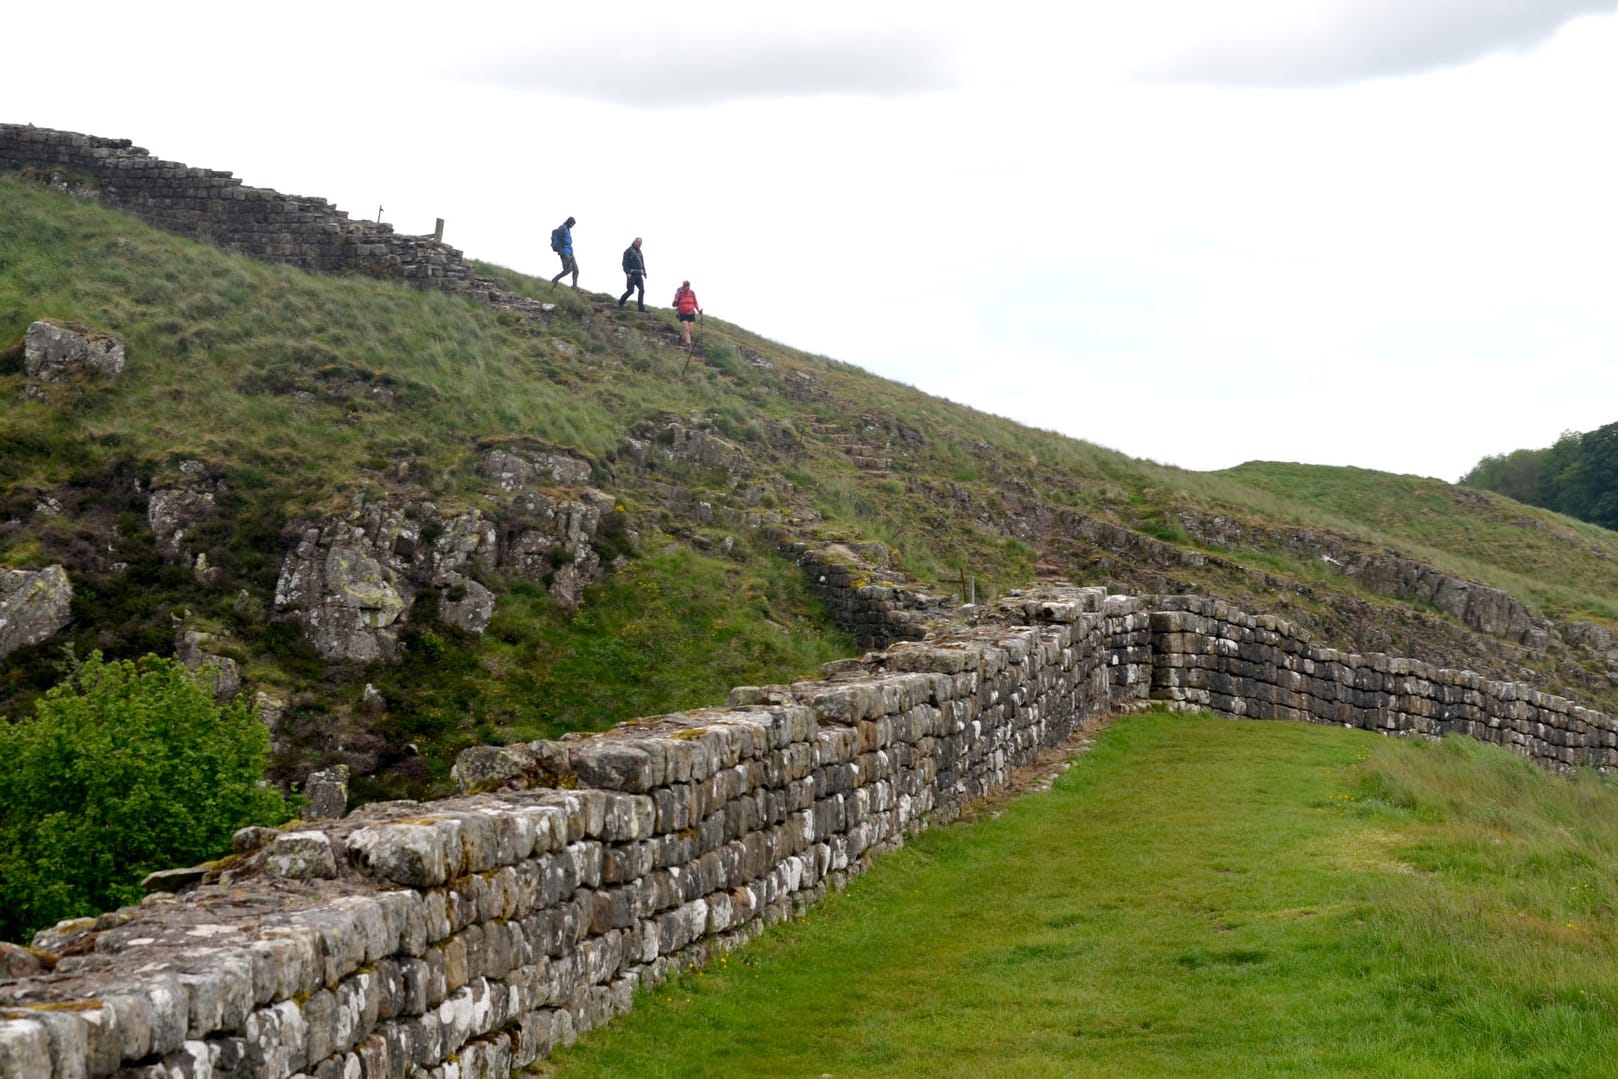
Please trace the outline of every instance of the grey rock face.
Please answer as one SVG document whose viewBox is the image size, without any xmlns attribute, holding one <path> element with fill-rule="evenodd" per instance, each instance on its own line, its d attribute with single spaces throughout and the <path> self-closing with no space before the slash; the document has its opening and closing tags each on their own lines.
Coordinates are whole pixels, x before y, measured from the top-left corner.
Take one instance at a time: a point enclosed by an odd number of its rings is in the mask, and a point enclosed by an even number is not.
<svg viewBox="0 0 1618 1079">
<path fill-rule="evenodd" d="M 38 571 L 0 569 L 0 657 L 23 647 L 44 641 L 68 625 L 71 620 L 72 589 L 65 570 L 58 564 Z"/>
<path fill-rule="evenodd" d="M 188 630 L 181 633 L 176 641 L 176 658 L 191 671 L 210 671 L 214 679 L 214 688 L 216 699 L 223 701 L 231 699 L 241 690 L 242 682 L 239 666 L 235 660 L 215 651 L 219 643 L 217 638 L 212 635 L 194 630 Z"/>
<path fill-rule="evenodd" d="M 561 502 L 536 492 L 522 492 L 511 503 L 519 524 L 508 530 L 499 549 L 499 566 L 503 571 L 527 580 L 548 581 L 548 590 L 558 603 L 570 610 L 577 608 L 586 587 L 601 577 L 601 560 L 592 545 L 604 512 L 610 511 L 613 500 L 602 492 L 591 491 L 579 502 Z"/>
<path fill-rule="evenodd" d="M 1552 626 L 1505 592 L 1452 575 L 1411 558 L 1362 550 L 1346 537 L 1326 531 L 1297 528 L 1264 528 L 1245 524 L 1233 518 L 1182 511 L 1177 516 L 1189 534 L 1201 541 L 1229 546 L 1280 549 L 1318 559 L 1371 591 L 1405 600 L 1414 599 L 1434 605 L 1472 630 L 1523 644 L 1533 651 L 1542 651 L 1549 642 Z"/>
<path fill-rule="evenodd" d="M 264 826 L 246 826 L 233 833 L 231 841 L 233 852 L 246 853 L 262 849 L 275 839 L 279 833 L 277 829 Z"/>
<path fill-rule="evenodd" d="M 320 820 L 341 818 L 346 812 L 350 771 L 347 765 L 338 765 L 332 768 L 314 772 L 309 775 L 304 787 L 305 803 L 302 815 L 305 820 Z"/>
<path fill-rule="evenodd" d="M 275 603 L 278 609 L 290 610 L 301 623 L 309 640 L 325 658 L 367 662 L 380 658 L 391 658 L 397 653 L 399 621 L 415 593 L 385 561 L 375 557 L 376 548 L 362 531 L 341 522 L 307 529 L 302 540 L 284 562 L 275 590 Z"/>
<path fill-rule="evenodd" d="M 481 634 L 488 626 L 495 610 L 496 598 L 491 591 L 476 581 L 466 580 L 450 586 L 441 601 L 441 614 L 445 621 L 466 631 Z"/>
<path fill-rule="evenodd" d="M 45 965 L 33 952 L 19 945 L 0 942 L 0 980 L 22 978 L 42 973 Z"/>
<path fill-rule="evenodd" d="M 629 439 L 625 448 L 626 454 L 639 465 L 646 466 L 661 461 L 696 465 L 724 470 L 736 475 L 746 474 L 751 469 L 745 453 L 737 446 L 713 431 L 689 425 L 677 418 L 670 417 L 661 424 L 638 432 L 641 437 Z"/>
<path fill-rule="evenodd" d="M 147 874 L 141 882 L 143 890 L 148 893 L 158 892 L 179 893 L 187 891 L 199 885 L 207 874 L 207 866 L 195 866 L 183 868 L 160 870 Z"/>
<path fill-rule="evenodd" d="M 205 468 L 200 462 L 186 462 L 181 468 L 195 481 L 184 486 L 160 487 L 151 492 L 148 504 L 148 521 L 158 541 L 159 550 L 167 561 L 180 561 L 186 557 L 185 541 L 188 534 L 198 523 L 217 513 L 216 497 L 219 492 L 219 485 L 206 479 Z"/>
<path fill-rule="evenodd" d="M 591 476 L 591 465 L 586 461 L 563 454 L 542 452 L 521 453 L 505 449 L 492 449 L 483 456 L 482 468 L 485 475 L 496 480 L 503 491 L 514 492 L 536 485 L 551 485 L 582 486 L 588 484 Z"/>
<path fill-rule="evenodd" d="M 611 496 L 587 490 L 578 501 L 560 501 L 540 492 L 524 489 L 513 498 L 499 525 L 476 509 L 447 515 L 428 502 L 365 504 L 346 516 L 307 523 L 297 547 L 284 559 L 275 594 L 276 607 L 301 623 L 309 640 L 327 658 L 366 662 L 397 657 L 401 625 L 421 588 L 442 589 L 441 612 L 446 621 L 470 632 L 483 633 L 493 616 L 497 597 L 473 575 L 494 571 L 520 579 L 546 582 L 559 603 L 572 608 L 602 572 L 600 559 L 591 545 Z M 529 462 L 520 469 L 506 461 L 504 477 L 587 476 L 583 464 L 558 455 L 548 472 Z"/>
<path fill-rule="evenodd" d="M 254 705 L 257 716 L 270 734 L 272 749 L 279 747 L 282 737 L 281 725 L 286 713 L 287 703 L 285 699 L 260 690 L 254 693 Z"/>
<path fill-rule="evenodd" d="M 26 331 L 24 345 L 24 365 L 27 378 L 40 382 L 65 382 L 80 374 L 115 377 L 122 373 L 126 359 L 124 343 L 116 337 L 75 325 L 59 325 L 37 320 Z"/>
</svg>

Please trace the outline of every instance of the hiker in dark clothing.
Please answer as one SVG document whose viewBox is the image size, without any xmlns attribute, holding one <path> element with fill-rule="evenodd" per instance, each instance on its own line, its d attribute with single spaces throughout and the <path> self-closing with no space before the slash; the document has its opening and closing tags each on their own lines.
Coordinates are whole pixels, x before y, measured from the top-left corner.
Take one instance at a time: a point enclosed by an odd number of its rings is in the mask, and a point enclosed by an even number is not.
<svg viewBox="0 0 1618 1079">
<path fill-rule="evenodd" d="M 688 349 L 691 345 L 691 328 L 701 310 L 696 296 L 687 279 L 676 292 L 673 303 L 677 313 L 677 317 L 682 336 L 682 344 Z"/>
<path fill-rule="evenodd" d="M 641 249 L 642 239 L 637 237 L 623 255 L 622 265 L 627 281 L 626 290 L 620 298 L 618 307 L 623 308 L 630 294 L 638 290 L 637 304 L 640 311 L 645 311 L 644 294 L 645 263 Z"/>
<path fill-rule="evenodd" d="M 562 271 L 550 280 L 552 284 L 558 283 L 560 279 L 571 272 L 572 276 L 572 287 L 577 290 L 579 270 L 574 255 L 572 243 L 571 228 L 576 222 L 571 215 L 564 223 L 552 232 L 552 249 L 559 254 L 562 264 Z"/>
</svg>

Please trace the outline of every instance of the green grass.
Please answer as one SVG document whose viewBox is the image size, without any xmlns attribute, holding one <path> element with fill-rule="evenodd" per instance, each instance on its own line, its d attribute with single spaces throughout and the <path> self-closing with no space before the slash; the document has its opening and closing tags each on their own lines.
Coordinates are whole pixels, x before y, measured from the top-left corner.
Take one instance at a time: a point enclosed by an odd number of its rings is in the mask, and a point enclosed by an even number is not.
<svg viewBox="0 0 1618 1079">
<path fill-rule="evenodd" d="M 1618 847 L 1618 794 L 1607 780 L 1566 781 L 1496 749 L 1463 742 L 1399 743 L 1341 729 L 1158 714 L 1119 720 L 1050 792 L 1022 798 L 991 819 L 925 834 L 806 917 L 639 998 L 635 1012 L 540 1067 L 560 1079 L 600 1076 L 1532 1076 L 1608 1074 L 1618 1049 L 1618 892 L 1611 870 Z"/>
<path fill-rule="evenodd" d="M 856 653 L 851 637 L 823 628 L 827 617 L 800 570 L 776 556 L 757 553 L 742 561 L 672 546 L 637 559 L 588 590 L 578 613 L 563 613 L 538 584 L 511 585 L 482 641 L 428 617 L 418 618 L 404 634 L 405 656 L 399 664 L 378 664 L 369 675 L 388 703 L 381 730 L 391 745 L 415 744 L 420 764 L 390 773 L 386 788 L 361 779 L 355 787 L 365 797 L 445 795 L 449 767 L 458 752 L 471 745 L 554 738 L 571 731 L 601 730 L 627 719 L 716 704 L 736 685 L 779 682 L 816 674 L 821 664 Z"/>
<path fill-rule="evenodd" d="M 1332 528 L 1507 590 L 1549 614 L 1618 619 L 1618 542 L 1611 534 L 1508 503 L 1460 506 L 1448 484 L 1358 470 L 1261 463 L 1210 475 L 1166 467 L 936 399 L 835 361 L 803 355 L 717 319 L 705 322 L 705 351 L 694 361 L 669 345 L 673 322 L 664 312 L 622 324 L 595 315 L 591 296 L 491 265 L 476 266 L 505 287 L 558 305 L 551 324 L 538 328 L 475 302 L 360 278 L 324 277 L 255 262 L 158 232 L 129 217 L 0 175 L 0 391 L 14 399 L 0 441 L 0 481 L 47 488 L 64 482 L 74 456 L 96 466 L 117 455 L 147 463 L 157 475 L 192 456 L 294 480 L 269 492 L 288 513 L 335 508 L 406 460 L 445 506 L 476 496 L 479 441 L 522 436 L 609 462 L 641 421 L 702 416 L 747 449 L 765 475 L 793 470 L 804 498 L 844 527 L 890 543 L 912 573 L 941 583 L 967 572 L 998 589 L 1029 583 L 1037 560 L 1000 544 L 1005 532 L 1039 540 L 1040 511 L 1007 491 L 1034 494 L 1049 506 L 1080 509 L 1186 543 L 1172 516 L 1179 507 L 1236 513 L 1263 523 Z M 49 407 L 16 398 L 13 346 L 30 320 L 47 317 L 79 321 L 126 336 L 132 362 L 116 391 L 92 386 Z M 800 437 L 810 422 L 835 424 L 846 440 L 891 455 L 897 478 L 859 474 L 836 441 Z M 0 558 L 23 564 L 37 548 L 24 532 L 0 537 Z M 1034 530 L 1007 520 L 1032 515 Z"/>
<path fill-rule="evenodd" d="M 1239 481 L 1247 506 L 1298 519 L 1306 517 L 1384 545 L 1506 591 L 1556 617 L 1618 618 L 1618 537 L 1605 529 L 1494 495 L 1415 476 L 1398 476 L 1361 469 L 1264 462 L 1250 463 L 1217 475 L 1222 479 Z M 1226 497 L 1242 497 L 1227 488 Z"/>
<path fill-rule="evenodd" d="M 548 447 L 587 458 L 596 484 L 621 503 L 644 552 L 790 531 L 811 542 L 884 543 L 898 573 L 944 594 L 975 584 L 980 601 L 1049 575 L 1136 593 L 1200 591 L 1306 623 L 1332 646 L 1374 651 L 1438 641 L 1446 660 L 1495 652 L 1410 619 L 1409 605 L 1367 593 L 1305 550 L 1260 542 L 1204 560 L 1085 539 L 1064 514 L 1076 510 L 1183 547 L 1194 545 L 1180 512 L 1232 515 L 1255 534 L 1328 529 L 1498 587 L 1548 615 L 1618 621 L 1618 536 L 1432 481 L 1356 470 L 1258 463 L 1218 474 L 1190 473 L 989 415 L 707 318 L 699 355 L 675 347 L 671 314 L 622 312 L 602 298 L 489 265 L 477 269 L 509 289 L 556 305 L 547 322 L 524 320 L 476 301 L 358 277 L 317 275 L 254 261 L 153 230 L 132 217 L 4 175 L 0 180 L 0 436 L 0 563 L 29 569 L 59 561 L 75 576 L 74 646 L 119 658 L 172 650 L 174 628 L 191 620 L 223 628 L 256 684 L 286 697 L 313 734 L 342 724 L 367 681 L 389 684 L 390 752 L 519 737 L 721 699 L 724 679 L 784 680 L 827 649 L 847 646 L 821 613 L 788 596 L 766 541 L 742 541 L 725 574 L 693 576 L 729 595 L 765 591 L 770 603 L 745 602 L 723 625 L 686 588 L 653 587 L 650 608 L 608 619 L 611 600 L 592 600 L 578 620 L 524 583 L 484 579 L 498 594 L 497 627 L 480 639 L 434 625 L 429 598 L 412 613 L 403 670 L 368 671 L 319 662 L 273 610 L 273 587 L 295 524 L 369 504 L 431 501 L 443 514 L 475 509 L 503 527 L 513 512 L 478 467 L 489 446 Z M 21 335 L 39 317 L 78 322 L 125 337 L 130 363 L 117 383 L 87 381 L 50 388 L 48 404 L 25 398 Z M 227 483 L 219 519 L 199 524 L 190 539 L 218 576 L 210 584 L 160 558 L 145 523 L 146 492 L 173 482 L 190 459 L 202 460 Z M 0 672 L 0 713 L 17 716 L 54 680 L 59 640 L 14 653 Z M 1596 660 L 1553 654 L 1543 664 L 1541 685 L 1611 709 L 1618 697 Z M 674 423 L 728 440 L 722 468 L 666 459 L 657 433 Z M 669 570 L 631 566 L 600 595 L 627 596 Z M 627 635 L 617 646 L 579 643 L 590 633 Z M 1515 677 L 1520 664 L 1501 659 L 1486 673 Z M 798 643 L 775 649 L 781 624 Z"/>
<path fill-rule="evenodd" d="M 804 497 L 837 507 L 844 524 L 872 535 L 901 530 L 912 564 L 923 571 L 970 559 L 982 576 L 1025 582 L 1028 567 L 1004 561 L 996 537 L 955 537 L 949 528 L 906 529 L 927 492 L 896 498 L 855 473 L 836 447 L 802 443 L 788 432 L 812 406 L 832 417 L 914 411 L 929 399 L 849 367 L 807 358 L 717 319 L 706 320 L 701 357 L 671 348 L 672 316 L 661 314 L 625 322 L 596 316 L 589 296 L 495 266 L 476 265 L 504 286 L 558 306 L 549 325 L 524 324 L 479 302 L 362 278 L 322 276 L 266 264 L 159 232 L 130 217 L 3 175 L 0 179 L 0 392 L 14 400 L 0 433 L 0 480 L 13 487 L 50 487 L 85 471 L 121 456 L 139 461 L 160 479 L 186 458 L 202 458 L 290 481 L 261 493 L 288 516 L 343 508 L 357 490 L 380 494 L 393 465 L 408 461 L 443 507 L 474 499 L 483 486 L 476 464 L 483 441 L 519 438 L 539 441 L 605 463 L 617 456 L 637 424 L 674 417 L 689 425 L 707 423 L 747 450 L 765 473 L 792 462 L 809 481 Z M 20 339 L 28 324 L 43 317 L 82 323 L 125 337 L 131 360 L 118 384 L 64 388 L 49 405 L 21 399 Z M 966 433 L 935 439 L 951 473 L 972 469 Z M 27 535 L 0 536 L 0 559 L 22 564 L 34 549 Z M 836 400 L 799 402 L 788 392 L 801 374 Z M 766 368 L 744 362 L 742 348 L 768 353 Z"/>
</svg>

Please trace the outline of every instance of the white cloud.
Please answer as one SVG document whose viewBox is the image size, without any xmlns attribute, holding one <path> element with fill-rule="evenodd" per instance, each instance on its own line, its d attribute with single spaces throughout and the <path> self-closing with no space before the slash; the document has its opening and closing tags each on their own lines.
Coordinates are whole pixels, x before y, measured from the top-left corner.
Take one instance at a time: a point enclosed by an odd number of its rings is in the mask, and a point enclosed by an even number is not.
<svg viewBox="0 0 1618 1079">
<path fill-rule="evenodd" d="M 1235 8 L 1235 18 L 1185 48 L 1180 54 L 1145 69 L 1145 76 L 1171 82 L 1287 87 L 1331 86 L 1372 78 L 1409 75 L 1465 64 L 1499 52 L 1520 52 L 1542 44 L 1572 18 L 1614 11 L 1615 0 L 1329 0 L 1315 3 L 1275 5 L 1249 21 L 1241 21 L 1242 7 Z"/>
<path fill-rule="evenodd" d="M 647 29 L 632 27 L 580 37 L 537 36 L 461 62 L 447 72 L 452 78 L 563 97 L 572 96 L 631 107 L 671 109 L 751 100 L 836 95 L 899 97 L 951 89 L 961 79 L 951 43 L 940 33 L 917 27 L 761 27 L 754 29 L 712 29 L 699 24 Z"/>
</svg>

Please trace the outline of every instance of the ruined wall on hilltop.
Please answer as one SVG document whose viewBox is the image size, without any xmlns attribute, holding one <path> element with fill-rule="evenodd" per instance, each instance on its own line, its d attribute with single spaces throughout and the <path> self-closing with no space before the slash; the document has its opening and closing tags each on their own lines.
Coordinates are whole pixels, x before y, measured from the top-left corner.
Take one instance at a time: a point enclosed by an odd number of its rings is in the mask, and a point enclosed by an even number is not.
<svg viewBox="0 0 1618 1079">
<path fill-rule="evenodd" d="M 0 124 L 0 168 L 32 175 L 70 193 L 99 199 L 108 205 L 134 214 L 153 226 L 257 258 L 322 272 L 353 273 L 407 281 L 422 287 L 459 292 L 479 286 L 460 251 L 427 237 L 395 234 L 391 225 L 353 220 L 326 201 L 247 186 L 227 172 L 193 167 L 159 159 L 131 142 L 21 125 Z"/>
<path fill-rule="evenodd" d="M 898 642 L 923 640 L 955 611 L 955 604 L 948 598 L 928 593 L 914 586 L 901 572 L 873 565 L 845 547 L 812 545 L 782 536 L 777 538 L 782 552 L 800 567 L 838 627 L 853 635 L 861 648 L 884 649 Z"/>
</svg>

